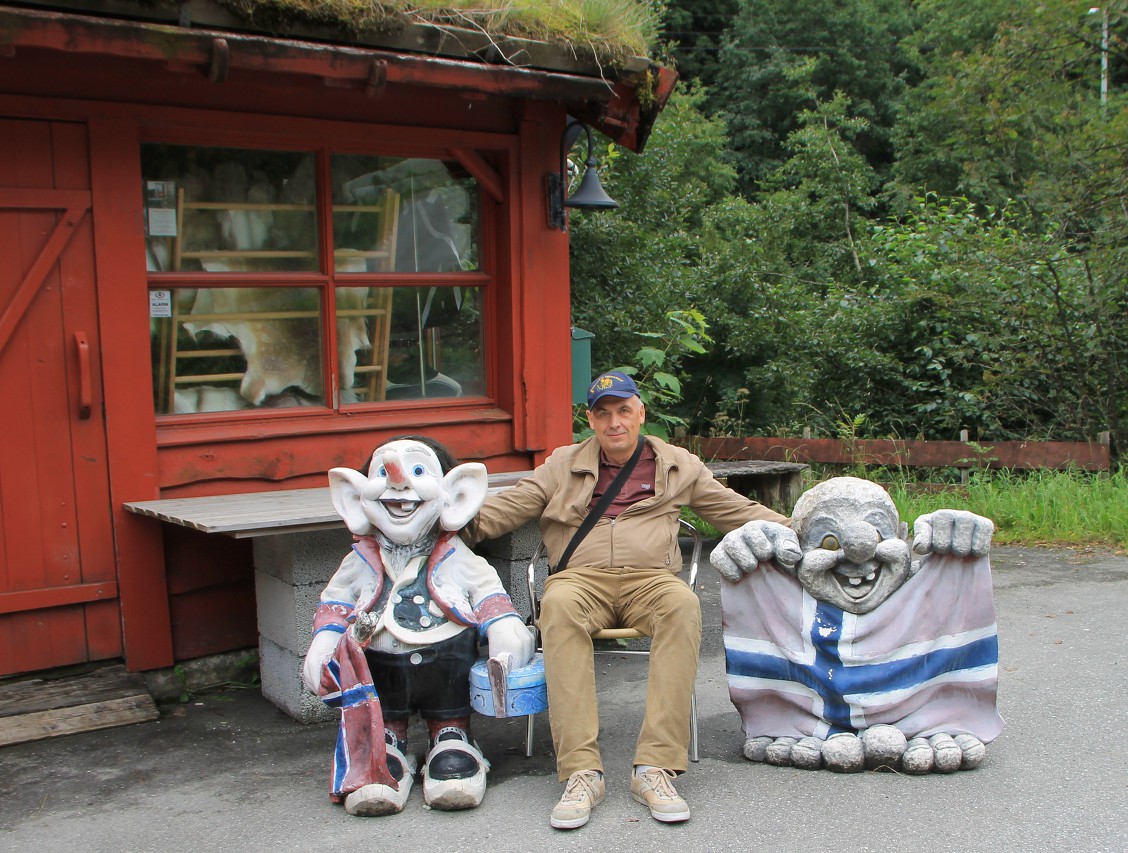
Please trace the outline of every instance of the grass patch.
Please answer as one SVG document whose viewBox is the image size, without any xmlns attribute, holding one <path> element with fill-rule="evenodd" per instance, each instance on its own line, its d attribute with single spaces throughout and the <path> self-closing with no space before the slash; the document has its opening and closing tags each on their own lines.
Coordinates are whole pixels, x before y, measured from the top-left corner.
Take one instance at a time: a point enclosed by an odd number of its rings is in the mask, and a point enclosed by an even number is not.
<svg viewBox="0 0 1128 853">
<path fill-rule="evenodd" d="M 999 544 L 1105 545 L 1123 549 L 1128 548 L 1128 475 L 1122 473 L 1072 471 L 999 471 L 974 473 L 967 484 L 948 486 L 938 491 L 921 489 L 910 480 L 900 480 L 890 485 L 889 490 L 902 519 L 910 524 L 922 514 L 939 509 L 965 509 L 992 519 L 996 526 L 994 541 Z"/>
<path fill-rule="evenodd" d="M 223 5 L 245 18 L 277 30 L 298 22 L 335 26 L 357 35 L 369 32 L 391 32 L 415 22 L 475 30 L 494 36 L 508 36 L 567 45 L 578 54 L 588 54 L 611 64 L 632 56 L 647 56 L 658 40 L 661 19 L 656 6 L 643 0 L 416 0 L 410 3 L 403 0 L 219 0 Z"/>
<path fill-rule="evenodd" d="M 988 470 L 973 472 L 966 484 L 939 484 L 919 481 L 905 471 L 851 469 L 848 474 L 881 483 L 888 489 L 902 520 L 911 526 L 920 515 L 942 509 L 967 510 L 992 519 L 996 528 L 993 542 L 1002 545 L 1104 546 L 1128 551 L 1128 474 L 1123 470 L 1117 472 Z M 721 535 L 686 507 L 681 516 L 695 524 L 705 537 Z M 816 471 L 816 477 L 805 483 L 805 489 L 824 479 L 842 475 L 827 468 Z"/>
</svg>

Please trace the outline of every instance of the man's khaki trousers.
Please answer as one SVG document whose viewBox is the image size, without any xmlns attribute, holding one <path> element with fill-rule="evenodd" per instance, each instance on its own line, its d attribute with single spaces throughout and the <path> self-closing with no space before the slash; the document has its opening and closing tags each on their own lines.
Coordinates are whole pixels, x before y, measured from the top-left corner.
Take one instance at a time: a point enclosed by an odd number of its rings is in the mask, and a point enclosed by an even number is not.
<svg viewBox="0 0 1128 853">
<path fill-rule="evenodd" d="M 683 580 L 667 569 L 571 567 L 546 579 L 539 623 L 543 641 L 550 721 L 560 781 L 566 781 L 576 770 L 603 770 L 598 743 L 599 724 L 591 634 L 605 628 L 632 627 L 652 638 L 645 714 L 633 762 L 683 773 L 687 767 L 691 706 L 701 639 L 701 611 L 699 599 Z"/>
</svg>

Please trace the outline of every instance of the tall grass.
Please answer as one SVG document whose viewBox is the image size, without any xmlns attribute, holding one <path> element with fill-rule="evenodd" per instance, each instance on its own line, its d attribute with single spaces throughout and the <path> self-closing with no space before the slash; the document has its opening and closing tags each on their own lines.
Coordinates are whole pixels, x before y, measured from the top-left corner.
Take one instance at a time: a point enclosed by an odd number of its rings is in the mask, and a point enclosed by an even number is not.
<svg viewBox="0 0 1128 853">
<path fill-rule="evenodd" d="M 619 60 L 629 56 L 646 56 L 658 40 L 661 20 L 659 8 L 646 0 L 411 0 L 237 0 L 218 0 L 233 11 L 267 26 L 282 27 L 295 21 L 335 25 L 354 33 L 392 31 L 407 23 L 422 22 L 472 29 L 494 36 L 515 36 L 569 45 L 576 53 L 588 51 L 603 59 Z"/>
<path fill-rule="evenodd" d="M 889 490 L 902 519 L 911 525 L 919 515 L 939 509 L 965 509 L 992 519 L 996 526 L 995 542 L 1001 544 L 1107 545 L 1123 549 L 1128 547 L 1128 476 L 1123 471 L 1097 474 L 1073 470 L 1064 472 L 1048 471 L 1018 472 L 998 471 L 973 474 L 966 485 L 947 487 L 939 491 L 925 491 L 906 479 L 890 485 Z"/>
</svg>

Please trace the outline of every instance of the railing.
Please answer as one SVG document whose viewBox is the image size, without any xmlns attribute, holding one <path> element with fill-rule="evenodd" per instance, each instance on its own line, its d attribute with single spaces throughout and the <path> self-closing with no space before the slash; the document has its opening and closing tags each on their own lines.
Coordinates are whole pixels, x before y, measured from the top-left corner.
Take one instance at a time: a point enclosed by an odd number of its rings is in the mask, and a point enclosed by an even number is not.
<svg viewBox="0 0 1128 853">
<path fill-rule="evenodd" d="M 744 437 L 695 437 L 686 443 L 705 460 L 742 460 L 751 459 L 841 465 L 872 465 L 877 466 L 981 469 L 986 468 L 1028 469 L 1058 469 L 1076 468 L 1089 471 L 1108 470 L 1110 466 L 1109 433 L 1102 433 L 1094 442 L 1029 441 L 975 442 L 966 441 L 878 440 L 815 438 Z"/>
</svg>

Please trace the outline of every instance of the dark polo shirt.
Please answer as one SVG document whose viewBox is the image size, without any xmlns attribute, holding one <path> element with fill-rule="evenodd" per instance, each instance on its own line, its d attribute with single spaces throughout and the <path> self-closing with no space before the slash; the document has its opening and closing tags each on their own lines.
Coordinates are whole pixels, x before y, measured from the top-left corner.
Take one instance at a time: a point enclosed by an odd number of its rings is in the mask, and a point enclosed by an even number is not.
<svg viewBox="0 0 1128 853">
<path fill-rule="evenodd" d="M 650 444 L 646 443 L 633 470 L 621 489 L 604 514 L 604 517 L 614 518 L 630 505 L 654 495 L 654 488 L 656 472 L 656 455 Z M 593 509 L 623 467 L 609 462 L 601 450 L 598 477 L 589 507 Z"/>
</svg>

